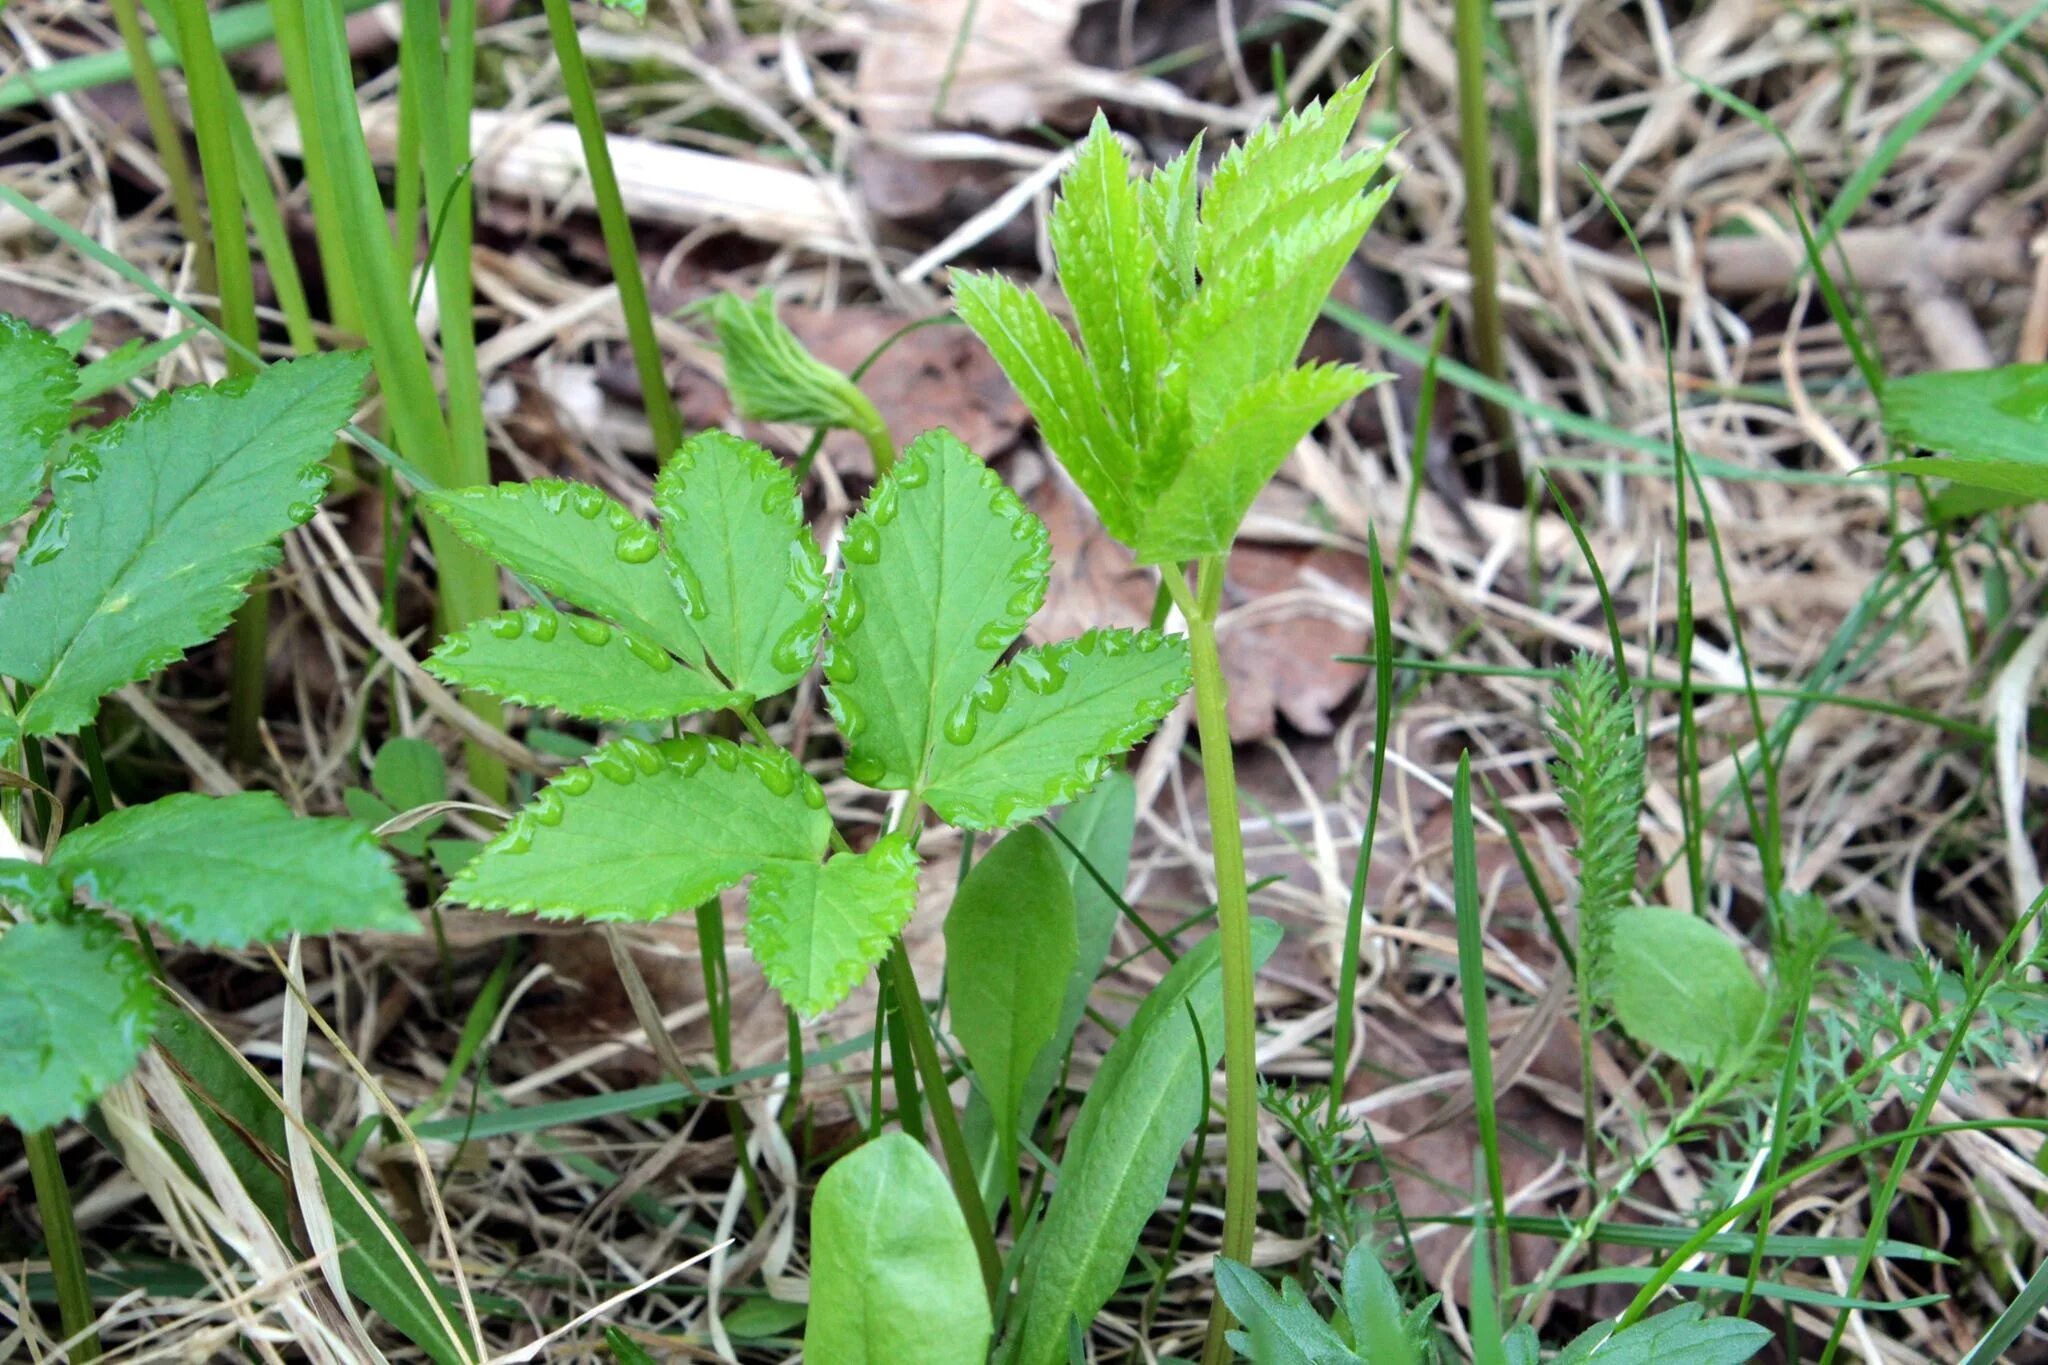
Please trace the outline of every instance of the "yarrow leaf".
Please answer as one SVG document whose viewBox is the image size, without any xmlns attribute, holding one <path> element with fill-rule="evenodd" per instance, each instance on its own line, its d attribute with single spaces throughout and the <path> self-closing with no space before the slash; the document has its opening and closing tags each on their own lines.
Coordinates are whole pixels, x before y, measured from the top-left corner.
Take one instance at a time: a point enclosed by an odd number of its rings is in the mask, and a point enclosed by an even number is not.
<svg viewBox="0 0 2048 1365">
<path fill-rule="evenodd" d="M 656 745 L 620 738 L 551 781 L 450 884 L 447 899 L 476 907 L 580 919 L 651 921 L 704 901 L 772 862 L 814 862 L 824 854 L 832 828 L 821 789 L 787 754 L 688 734 Z"/>
<path fill-rule="evenodd" d="M 805 1015 L 816 1015 L 835 1005 L 879 963 L 915 908 L 917 859 L 906 838 L 890 835 L 861 854 L 842 853 L 825 862 L 786 861 L 764 864 L 751 887 L 746 934 L 749 948 L 769 981 L 790 1007 Z"/>
<path fill-rule="evenodd" d="M 0 373 L 8 378 L 0 392 L 0 529 L 24 514 L 42 488 L 49 452 L 67 430 L 78 378 L 72 357 L 54 338 L 17 317 L 0 312 Z"/>
<path fill-rule="evenodd" d="M 1026 650 L 979 681 L 947 715 L 931 757 L 925 798 L 944 819 L 966 829 L 996 829 L 1018 824 L 1086 792 L 1098 779 L 1108 759 L 1140 742 L 1174 706 L 1193 681 L 1184 639 L 1152 631 L 1094 630 L 1072 640 Z"/>
<path fill-rule="evenodd" d="M 661 473 L 654 499 L 662 520 L 667 572 L 712 667 L 733 689 L 757 698 L 772 697 L 794 686 L 812 665 L 824 625 L 825 571 L 823 559 L 805 524 L 793 477 L 766 449 L 722 432 L 705 432 L 684 443 Z"/>
<path fill-rule="evenodd" d="M 828 702 L 848 747 L 847 773 L 866 785 L 890 790 L 921 787 L 946 718 L 1017 636 L 1042 601 L 1050 562 L 1046 530 L 992 470 L 948 432 L 934 431 L 914 441 L 846 528 L 841 548 L 846 566 L 829 593 L 832 636 L 824 661 Z"/>
<path fill-rule="evenodd" d="M 1614 918 L 1629 905 L 1637 874 L 1640 816 L 1645 784 L 1643 750 L 1632 710 L 1608 662 L 1587 652 L 1576 655 L 1569 676 L 1558 684 L 1552 706 L 1551 731 L 1558 756 L 1553 768 L 1567 816 L 1578 838 L 1579 892 L 1577 916 L 1581 980 L 1595 1000 L 1607 990 Z"/>
<path fill-rule="evenodd" d="M 313 515 L 329 476 L 322 458 L 359 401 L 368 363 L 361 355 L 332 353 L 276 364 L 253 376 L 164 394 L 77 446 L 53 477 L 53 502 L 42 514 L 0 599 L 0 673 L 36 689 L 19 718 L 25 735 L 67 735 L 90 722 L 103 695 L 158 670 L 223 629 L 252 579 L 276 562 L 278 537 Z"/>
<path fill-rule="evenodd" d="M 429 673 L 451 685 L 478 689 L 517 704 L 550 707 L 575 716 L 596 720 L 657 720 L 749 703 L 750 696 L 725 688 L 703 671 L 676 662 L 667 652 L 594 618 L 560 614 L 547 607 L 531 607 L 481 618 L 445 637 L 425 663 Z"/>
<path fill-rule="evenodd" d="M 696 666 L 704 654 L 693 625 L 659 561 L 660 541 L 654 529 L 598 488 L 554 479 L 427 493 L 421 500 L 464 540 L 537 587 Z"/>
<path fill-rule="evenodd" d="M 49 865 L 95 905 L 120 909 L 195 946 L 238 948 L 291 935 L 370 930 L 405 933 L 418 931 L 391 861 L 355 820 L 298 817 L 272 793 L 246 793 L 221 798 L 182 794 L 122 810 L 64 836 Z"/>
<path fill-rule="evenodd" d="M 84 916 L 17 922 L 0 934 L 0 1118 L 27 1133 L 80 1117 L 91 1103 L 133 1069 L 152 1032 L 157 1002 L 146 964 L 134 946 L 101 917 Z"/>
</svg>

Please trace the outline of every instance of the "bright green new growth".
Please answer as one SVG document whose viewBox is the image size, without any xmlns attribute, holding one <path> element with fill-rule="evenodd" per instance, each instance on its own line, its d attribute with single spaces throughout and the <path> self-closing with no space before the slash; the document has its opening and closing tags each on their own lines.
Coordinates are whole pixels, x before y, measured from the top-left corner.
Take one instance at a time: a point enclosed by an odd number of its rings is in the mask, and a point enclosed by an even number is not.
<svg viewBox="0 0 2048 1365">
<path fill-rule="evenodd" d="M 903 790 L 959 825 L 989 829 L 1026 820 L 1087 790 L 1112 758 L 1144 736 L 1188 686 L 1185 646 L 1155 632 L 1105 631 L 1030 651 L 991 671 L 1042 599 L 1047 569 L 1044 528 L 976 457 L 944 432 L 915 442 L 845 530 L 845 571 L 829 586 L 788 472 L 758 446 L 715 432 L 685 442 L 656 484 L 660 534 L 593 489 L 556 483 L 435 494 L 431 503 L 464 538 L 589 617 L 536 607 L 490 620 L 446 639 L 428 665 L 449 680 L 598 720 L 663 718 L 724 707 L 750 720 L 752 704 L 792 688 L 811 667 L 829 608 L 828 699 L 849 747 L 847 773 L 871 786 Z M 449 899 L 484 908 L 601 920 L 656 920 L 752 880 L 747 941 L 765 975 L 792 1007 L 813 1016 L 835 1005 L 883 956 L 916 905 L 915 847 L 902 837 L 822 862 L 834 832 L 819 784 L 782 750 L 691 735 L 655 744 L 620 737 L 549 784 L 449 885 Z"/>
<path fill-rule="evenodd" d="M 847 428 L 861 435 L 868 445 L 878 474 L 887 472 L 895 455 L 887 424 L 851 378 L 816 358 L 777 316 L 773 295 L 764 289 L 751 303 L 732 292 L 722 292 L 699 306 L 711 317 L 724 363 L 726 385 L 738 414 L 753 421 L 794 423 L 816 428 Z"/>
<path fill-rule="evenodd" d="M 1080 336 L 1079 347 L 1036 295 L 998 276 L 963 274 L 953 280 L 957 309 L 993 353 L 1030 409 L 1045 441 L 1093 504 L 1107 529 L 1148 564 L 1191 560 L 1226 551 L 1257 494 L 1302 439 L 1328 414 L 1380 378 L 1350 367 L 1294 364 L 1325 299 L 1393 188 L 1392 181 L 1368 192 L 1393 144 L 1343 155 L 1371 83 L 1369 71 L 1331 97 L 1262 129 L 1223 156 L 1205 193 L 1195 189 L 1196 148 L 1135 184 L 1122 146 L 1099 115 L 1063 182 L 1050 227 L 1062 288 Z"/>
<path fill-rule="evenodd" d="M 251 580 L 278 560 L 277 538 L 313 515 L 329 477 L 323 458 L 359 400 L 368 365 L 357 355 L 330 354 L 277 364 L 253 377 L 159 395 L 113 426 L 79 441 L 52 476 L 52 502 L 37 521 L 0 599 L 0 674 L 35 689 L 18 718 L 23 735 L 69 735 L 91 721 L 102 696 L 166 666 L 225 627 Z"/>
<path fill-rule="evenodd" d="M 1606 990 L 1615 916 L 1629 905 L 1637 877 L 1640 813 L 1644 795 L 1644 755 L 1633 712 L 1609 663 L 1593 654 L 1577 654 L 1568 677 L 1557 685 L 1551 712 L 1551 729 L 1558 756 L 1553 767 L 1566 814 L 1578 839 L 1579 889 L 1577 920 L 1579 980 L 1583 1009 L 1590 1011 Z"/>
</svg>

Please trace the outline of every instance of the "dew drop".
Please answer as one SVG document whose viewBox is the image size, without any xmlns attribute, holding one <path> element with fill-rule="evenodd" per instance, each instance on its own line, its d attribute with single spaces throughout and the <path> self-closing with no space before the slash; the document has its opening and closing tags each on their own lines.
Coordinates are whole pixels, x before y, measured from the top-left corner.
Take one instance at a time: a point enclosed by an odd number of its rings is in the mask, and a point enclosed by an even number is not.
<svg viewBox="0 0 2048 1365">
<path fill-rule="evenodd" d="M 530 849 L 534 836 L 533 825 L 523 817 L 516 817 L 509 821 L 492 847 L 494 853 L 511 855 L 522 854 Z"/>
<path fill-rule="evenodd" d="M 806 806 L 813 810 L 823 810 L 826 806 L 826 797 L 818 783 L 805 773 L 798 784 L 798 791 Z"/>
<path fill-rule="evenodd" d="M 296 501 L 288 504 L 286 511 L 288 519 L 295 525 L 301 525 L 311 520 L 318 510 L 316 504 Z"/>
<path fill-rule="evenodd" d="M 445 638 L 436 649 L 435 654 L 444 660 L 458 658 L 470 651 L 471 643 L 469 639 L 459 635 L 452 635 Z"/>
<path fill-rule="evenodd" d="M 560 512 L 569 501 L 570 487 L 558 481 L 542 481 L 532 485 L 544 510 L 552 514 Z M 513 496 L 513 486 L 504 484 L 501 488 L 507 497 Z"/>
<path fill-rule="evenodd" d="M 1054 655 L 1047 653 L 1025 653 L 1018 656 L 1010 666 L 1010 670 L 1025 689 L 1039 695 L 1049 695 L 1057 691 L 1065 680 L 1064 668 Z"/>
<path fill-rule="evenodd" d="M 853 683 L 858 679 L 860 671 L 857 663 L 850 651 L 840 648 L 836 642 L 827 649 L 823 665 L 824 676 L 830 683 L 841 686 Z"/>
<path fill-rule="evenodd" d="M 542 826 L 552 828 L 560 825 L 564 817 L 564 805 L 562 796 L 554 789 L 544 789 L 535 798 L 526 813 L 526 818 Z"/>
<path fill-rule="evenodd" d="M 552 641 L 556 636 L 561 619 L 557 613 L 547 608 L 536 607 L 528 609 L 524 614 L 527 629 L 535 639 L 544 643 Z"/>
<path fill-rule="evenodd" d="M 976 633 L 975 640 L 976 647 L 983 650 L 996 651 L 1005 649 L 1017 633 L 1016 627 L 1003 620 L 996 620 L 985 625 Z"/>
<path fill-rule="evenodd" d="M 762 489 L 759 501 L 759 510 L 765 515 L 781 518 L 790 515 L 792 499 L 779 480 L 772 480 Z M 800 520 L 800 514 L 793 519 Z"/>
<path fill-rule="evenodd" d="M 642 523 L 632 521 L 620 530 L 615 545 L 615 553 L 621 561 L 631 564 L 643 564 L 652 560 L 658 552 L 659 546 L 658 538 L 652 530 Z"/>
<path fill-rule="evenodd" d="M 54 558 L 68 546 L 70 514 L 67 509 L 53 505 L 36 521 L 20 553 L 22 563 L 33 565 L 43 564 Z"/>
<path fill-rule="evenodd" d="M 667 766 L 667 760 L 658 748 L 628 736 L 615 741 L 612 747 L 621 752 L 643 775 L 654 775 Z"/>
<path fill-rule="evenodd" d="M 850 634 L 858 629 L 865 617 L 865 601 L 855 582 L 849 577 L 843 575 L 838 579 L 831 605 L 831 616 L 835 630 L 843 634 Z"/>
<path fill-rule="evenodd" d="M 797 775 L 791 766 L 781 762 L 766 761 L 759 764 L 759 772 L 762 783 L 777 798 L 790 796 L 796 788 Z"/>
<path fill-rule="evenodd" d="M 878 528 L 872 520 L 864 516 L 855 519 L 848 524 L 842 546 L 844 557 L 850 564 L 873 565 L 880 561 L 880 540 Z"/>
<path fill-rule="evenodd" d="M 839 729 L 844 740 L 851 744 L 865 731 L 867 723 L 866 716 L 859 706 L 840 692 L 835 690 L 828 693 L 828 700 Z M 852 760 L 849 758 L 848 771 L 852 774 Z"/>
<path fill-rule="evenodd" d="M 487 629 L 492 636 L 505 640 L 517 639 L 523 634 L 524 624 L 520 616 L 512 613 L 491 617 L 487 622 Z"/>
<path fill-rule="evenodd" d="M 706 757 L 706 742 L 699 737 L 691 736 L 679 741 L 669 749 L 667 757 L 682 777 L 690 777 L 703 768 Z"/>
<path fill-rule="evenodd" d="M 945 739 L 954 745 L 964 745 L 972 741 L 977 733 L 979 716 L 974 697 L 970 696 L 954 709 L 945 719 L 942 728 Z"/>
<path fill-rule="evenodd" d="M 911 448 L 901 453 L 892 471 L 892 476 L 897 484 L 906 489 L 916 489 L 924 486 L 929 482 L 930 468 L 922 452 Z"/>
<path fill-rule="evenodd" d="M 606 645 L 611 638 L 611 628 L 603 622 L 587 617 L 573 616 L 569 618 L 573 633 L 586 644 L 594 647 Z"/>
<path fill-rule="evenodd" d="M 1091 632 L 1089 637 L 1094 647 L 1088 652 L 1097 653 L 1104 657 L 1121 657 L 1131 652 L 1132 637 L 1126 634 L 1113 632 Z"/>
<path fill-rule="evenodd" d="M 885 479 L 874 487 L 867 501 L 866 512 L 877 526 L 886 526 L 896 518 L 900 509 L 900 492 L 898 483 L 892 479 Z"/>
<path fill-rule="evenodd" d="M 736 772 L 742 757 L 742 751 L 736 746 L 726 742 L 707 741 L 707 752 L 712 762 L 722 770 L 729 773 Z"/>
<path fill-rule="evenodd" d="M 887 773 L 886 765 L 880 760 L 868 755 L 855 753 L 848 755 L 845 764 L 846 777 L 864 785 L 873 786 L 883 780 Z M 842 734 L 846 732 L 842 723 Z"/>
<path fill-rule="evenodd" d="M 799 622 L 796 626 L 785 632 L 778 639 L 771 653 L 771 663 L 780 673 L 791 674 L 802 672 L 809 666 L 815 654 L 816 636 L 814 626 L 809 622 Z"/>
<path fill-rule="evenodd" d="M 97 454 L 88 450 L 80 450 L 68 460 L 54 469 L 52 476 L 55 481 L 74 484 L 90 484 L 98 478 L 101 472 L 101 463 Z"/>
<path fill-rule="evenodd" d="M 986 677 L 975 689 L 975 701 L 980 709 L 991 714 L 1001 711 L 1006 706 L 1010 696 L 1010 683 L 1006 671 L 999 671 Z"/>
<path fill-rule="evenodd" d="M 609 500 L 599 489 L 588 486 L 577 486 L 571 495 L 571 502 L 577 514 L 585 520 L 594 520 L 605 511 Z"/>
<path fill-rule="evenodd" d="M 666 652 L 631 636 L 625 636 L 624 640 L 629 651 L 638 659 L 656 673 L 666 673 L 673 669 L 673 661 Z"/>
<path fill-rule="evenodd" d="M 693 620 L 703 620 L 709 615 L 708 605 L 701 581 L 687 562 L 679 555 L 672 553 L 666 560 L 668 578 L 686 615 Z"/>
<path fill-rule="evenodd" d="M 635 765 L 625 754 L 618 752 L 616 743 L 591 756 L 588 762 L 589 768 L 613 783 L 623 785 L 630 783 L 635 775 Z"/>
<path fill-rule="evenodd" d="M 593 787 L 594 779 L 592 772 L 586 767 L 579 767 L 564 771 L 554 783 L 554 787 L 571 798 L 586 794 Z"/>
</svg>

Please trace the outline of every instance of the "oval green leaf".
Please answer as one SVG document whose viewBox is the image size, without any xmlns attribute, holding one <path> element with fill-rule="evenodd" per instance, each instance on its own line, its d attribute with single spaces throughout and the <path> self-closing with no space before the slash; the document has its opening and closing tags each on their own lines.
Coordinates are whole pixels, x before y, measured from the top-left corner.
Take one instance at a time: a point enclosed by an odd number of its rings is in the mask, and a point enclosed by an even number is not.
<svg viewBox="0 0 2048 1365">
<path fill-rule="evenodd" d="M 79 1117 L 104 1091 L 132 1071 L 151 1035 L 157 1002 L 147 968 L 136 948 L 99 916 L 82 915 L 77 918 L 19 922 L 0 935 L 0 1117 L 28 1133 Z"/>
<path fill-rule="evenodd" d="M 1637 907 L 1619 912 L 1613 922 L 1608 998 L 1618 1020 L 1631 1036 L 1698 1071 L 1728 1064 L 1755 1038 L 1767 1005 L 1766 995 L 1737 946 L 1716 927 L 1694 916 L 1665 908 Z"/>
</svg>

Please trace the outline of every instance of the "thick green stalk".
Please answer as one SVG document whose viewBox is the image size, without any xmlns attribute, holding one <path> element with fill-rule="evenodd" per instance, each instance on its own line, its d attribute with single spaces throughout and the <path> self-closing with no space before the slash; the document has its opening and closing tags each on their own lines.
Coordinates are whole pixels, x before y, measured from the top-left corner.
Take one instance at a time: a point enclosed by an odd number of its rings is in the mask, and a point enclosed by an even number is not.
<svg viewBox="0 0 2048 1365">
<path fill-rule="evenodd" d="M 258 343 L 252 263 L 229 107 L 236 98 L 214 39 L 205 0 L 174 0 L 174 8 L 207 201 L 222 325 L 228 335 L 253 352 Z M 228 743 L 230 753 L 240 762 L 251 763 L 261 758 L 260 731 L 268 631 L 268 603 L 263 584 L 258 584 L 236 616 L 233 641 Z M 230 350 L 227 363 L 230 376 L 248 373 L 252 363 Z"/>
<path fill-rule="evenodd" d="M 135 0 L 113 0 L 114 19 L 135 76 L 136 87 L 159 159 L 166 176 L 174 212 L 182 232 L 194 251 L 194 274 L 202 292 L 213 293 L 217 287 L 211 250 L 206 240 L 205 224 L 182 135 L 170 107 L 160 72 L 140 23 Z"/>
<path fill-rule="evenodd" d="M 1465 199 L 1464 215 L 1471 288 L 1474 360 L 1481 373 L 1500 384 L 1506 381 L 1503 319 L 1499 299 L 1499 277 L 1493 219 L 1494 193 L 1486 83 L 1486 24 L 1489 0 L 1455 0 L 1454 23 L 1458 86 L 1459 137 Z M 1525 487 L 1515 446 L 1512 423 L 1505 408 L 1491 402 L 1481 402 L 1489 434 L 1498 449 L 1495 459 L 1502 501 L 1518 506 L 1524 501 Z"/>
<path fill-rule="evenodd" d="M 655 332 L 630 220 L 624 207 L 595 94 L 568 0 L 544 0 L 547 22 L 581 144 L 615 281 L 658 460 L 665 461 L 681 442 L 683 421 L 667 385 L 660 347 Z"/>
<path fill-rule="evenodd" d="M 1229 692 L 1215 635 L 1225 558 L 1217 555 L 1201 563 L 1196 593 L 1191 597 L 1175 570 L 1162 575 L 1186 619 L 1193 667 L 1198 731 L 1217 892 L 1224 1016 L 1226 1178 L 1222 1256 L 1249 1263 L 1257 1216 L 1258 1114 L 1253 950 L 1245 856 L 1227 712 Z M 1220 1296 L 1214 1302 L 1202 1358 L 1205 1365 L 1221 1365 L 1231 1357 L 1224 1336 L 1231 1317 Z"/>
<path fill-rule="evenodd" d="M 911 1049 L 948 1168 L 948 1175 L 974 1243 L 984 1283 L 992 1305 L 997 1301 L 1002 1282 L 1002 1259 L 996 1247 L 990 1221 L 975 1176 L 974 1166 L 949 1095 L 947 1079 L 921 994 L 899 939 L 883 968 L 893 999 L 893 1014 L 906 1024 Z"/>
<path fill-rule="evenodd" d="M 73 1214 L 72 1201 L 52 1132 L 44 1128 L 23 1136 L 59 1302 L 60 1320 L 66 1337 L 78 1339 L 66 1359 L 83 1363 L 101 1358 L 101 1347 L 97 1334 L 91 1330 L 95 1319 L 87 1274 Z"/>
</svg>

